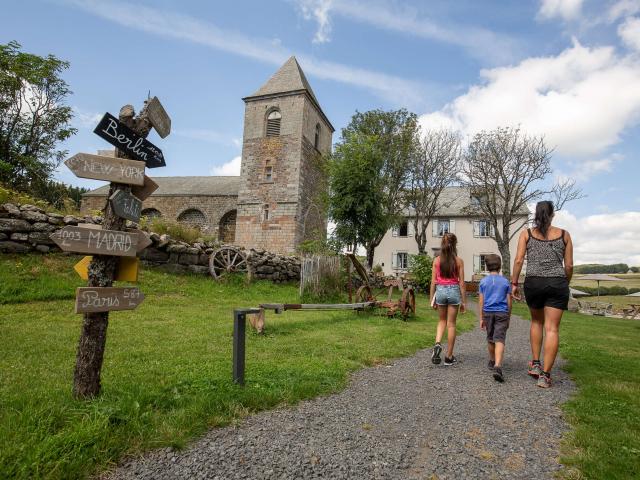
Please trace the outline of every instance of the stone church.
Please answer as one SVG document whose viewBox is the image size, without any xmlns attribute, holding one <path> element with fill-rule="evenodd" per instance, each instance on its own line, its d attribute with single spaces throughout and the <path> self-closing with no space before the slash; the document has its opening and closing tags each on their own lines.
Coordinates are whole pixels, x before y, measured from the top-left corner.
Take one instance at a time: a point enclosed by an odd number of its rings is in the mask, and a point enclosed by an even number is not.
<svg viewBox="0 0 640 480">
<path fill-rule="evenodd" d="M 331 150 L 334 128 L 322 110 L 316 97 L 295 57 L 291 57 L 264 85 L 253 94 L 243 99 L 245 103 L 244 126 L 240 176 L 152 177 L 160 187 L 143 202 L 142 214 L 148 217 L 160 217 L 197 226 L 208 235 L 213 235 L 223 242 L 250 248 L 261 248 L 277 253 L 293 253 L 301 241 L 326 236 L 327 217 L 320 200 L 326 188 L 326 180 L 323 167 L 324 158 Z M 84 194 L 82 201 L 82 212 L 101 210 L 105 205 L 108 185 Z"/>
</svg>

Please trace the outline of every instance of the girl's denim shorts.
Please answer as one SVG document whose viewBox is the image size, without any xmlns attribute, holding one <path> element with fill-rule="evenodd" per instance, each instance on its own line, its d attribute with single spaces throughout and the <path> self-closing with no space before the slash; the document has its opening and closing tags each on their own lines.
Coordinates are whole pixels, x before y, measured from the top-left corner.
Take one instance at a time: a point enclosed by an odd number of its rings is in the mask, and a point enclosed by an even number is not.
<svg viewBox="0 0 640 480">
<path fill-rule="evenodd" d="M 461 305 L 461 297 L 460 286 L 456 284 L 457 285 L 436 285 L 435 297 L 437 305 Z"/>
</svg>

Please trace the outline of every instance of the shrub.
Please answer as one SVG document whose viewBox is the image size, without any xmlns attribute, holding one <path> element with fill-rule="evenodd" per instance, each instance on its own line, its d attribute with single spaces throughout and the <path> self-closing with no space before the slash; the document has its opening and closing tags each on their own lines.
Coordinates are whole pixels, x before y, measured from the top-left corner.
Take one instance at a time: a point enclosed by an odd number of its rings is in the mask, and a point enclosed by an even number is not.
<svg viewBox="0 0 640 480">
<path fill-rule="evenodd" d="M 156 217 L 152 218 L 142 217 L 139 223 L 141 229 L 161 235 L 166 234 L 174 239 L 183 241 L 189 243 L 193 243 L 200 239 L 204 241 L 215 241 L 215 237 L 204 235 L 202 231 L 197 227 L 169 221 L 160 217 Z"/>
<path fill-rule="evenodd" d="M 424 291 L 429 291 L 432 273 L 432 265 L 433 259 L 424 253 L 420 255 L 410 255 L 409 260 L 409 272 L 415 280 L 417 286 Z"/>
</svg>

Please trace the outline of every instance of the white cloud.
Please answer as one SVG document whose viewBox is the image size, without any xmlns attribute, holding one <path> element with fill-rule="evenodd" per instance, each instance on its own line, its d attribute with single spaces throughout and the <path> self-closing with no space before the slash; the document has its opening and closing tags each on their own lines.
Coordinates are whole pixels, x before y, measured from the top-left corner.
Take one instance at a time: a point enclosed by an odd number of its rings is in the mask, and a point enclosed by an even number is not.
<svg viewBox="0 0 640 480">
<path fill-rule="evenodd" d="M 632 49 L 640 52 L 640 18 L 636 17 L 628 17 L 618 28 L 618 34 L 626 46 Z"/>
<path fill-rule="evenodd" d="M 624 159 L 624 156 L 617 153 L 612 154 L 601 158 L 591 159 L 582 159 L 578 161 L 570 162 L 571 169 L 569 173 L 565 174 L 561 173 L 557 175 L 558 180 L 563 180 L 572 179 L 579 182 L 585 181 L 596 175 L 600 175 L 612 171 L 614 164 Z"/>
<path fill-rule="evenodd" d="M 613 4 L 609 9 L 608 14 L 608 18 L 610 22 L 614 22 L 620 18 L 625 17 L 629 15 L 633 15 L 640 12 L 640 0 L 621 0 Z"/>
<path fill-rule="evenodd" d="M 74 116 L 73 121 L 74 125 L 81 128 L 87 128 L 94 129 L 104 115 L 104 112 L 101 113 L 88 111 L 76 106 L 72 107 Z"/>
<path fill-rule="evenodd" d="M 436 128 L 444 125 L 459 129 L 468 135 L 502 126 L 520 126 L 530 134 L 544 135 L 548 144 L 556 149 L 557 153 L 591 159 L 619 141 L 622 131 L 638 122 L 640 115 L 640 60 L 632 56 L 618 57 L 612 47 L 587 48 L 574 41 L 574 45 L 556 56 L 525 59 L 517 65 L 480 71 L 484 82 L 469 88 L 467 92 L 453 100 L 442 109 L 422 116 L 421 123 L 424 128 Z"/>
<path fill-rule="evenodd" d="M 472 56 L 497 64 L 508 62 L 514 59 L 517 48 L 514 38 L 470 25 L 459 25 L 440 23 L 420 13 L 413 7 L 385 0 L 301 0 L 294 0 L 306 19 L 315 19 L 318 25 L 314 40 L 328 41 L 331 30 L 331 15 L 338 15 L 379 28 L 453 45 L 463 48 Z"/>
<path fill-rule="evenodd" d="M 541 0 L 541 5 L 538 14 L 542 19 L 552 19 L 558 17 L 568 21 L 576 18 L 580 15 L 583 2 L 583 0 Z"/>
<path fill-rule="evenodd" d="M 249 37 L 237 32 L 222 29 L 212 24 L 190 16 L 136 4 L 109 0 L 63 0 L 68 4 L 81 8 L 86 11 L 124 26 L 163 36 L 203 45 L 219 50 L 279 66 L 283 64 L 291 54 L 289 50 L 281 46 L 279 41 Z M 367 89 L 384 98 L 400 104 L 409 104 L 422 101 L 422 87 L 419 83 L 403 79 L 395 76 L 341 64 L 319 60 L 311 56 L 302 54 L 297 56 L 306 73 L 316 77 L 340 82 Z"/>
<path fill-rule="evenodd" d="M 331 24 L 329 13 L 333 0 L 299 0 L 298 5 L 304 18 L 308 20 L 313 19 L 317 22 L 318 27 L 313 39 L 313 43 L 325 43 L 330 40 Z"/>
<path fill-rule="evenodd" d="M 631 266 L 640 265 L 640 217 L 640 211 L 632 211 L 617 213 L 609 213 L 577 217 L 566 210 L 557 212 L 554 224 L 569 231 L 572 237 L 574 248 L 574 263 L 578 264 L 587 263 L 626 263 Z"/>
<path fill-rule="evenodd" d="M 236 156 L 228 162 L 218 166 L 213 166 L 211 170 L 211 175 L 228 176 L 239 176 L 241 169 L 241 156 Z"/>
</svg>

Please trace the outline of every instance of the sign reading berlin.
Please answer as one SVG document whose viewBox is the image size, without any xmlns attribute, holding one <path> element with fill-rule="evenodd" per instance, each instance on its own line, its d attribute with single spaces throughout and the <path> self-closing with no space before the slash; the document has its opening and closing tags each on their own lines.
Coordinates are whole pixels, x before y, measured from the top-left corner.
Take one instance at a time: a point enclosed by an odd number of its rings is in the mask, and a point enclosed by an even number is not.
<svg viewBox="0 0 640 480">
<path fill-rule="evenodd" d="M 166 164 L 161 150 L 150 142 L 136 133 L 109 113 L 105 113 L 102 119 L 94 130 L 96 134 L 117 148 L 141 161 L 144 161 L 148 168 L 164 167 Z"/>
</svg>

